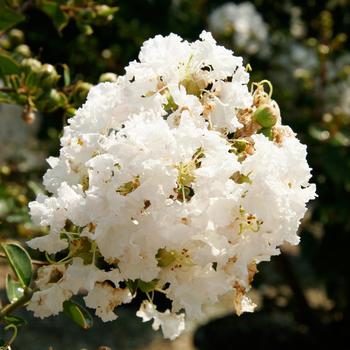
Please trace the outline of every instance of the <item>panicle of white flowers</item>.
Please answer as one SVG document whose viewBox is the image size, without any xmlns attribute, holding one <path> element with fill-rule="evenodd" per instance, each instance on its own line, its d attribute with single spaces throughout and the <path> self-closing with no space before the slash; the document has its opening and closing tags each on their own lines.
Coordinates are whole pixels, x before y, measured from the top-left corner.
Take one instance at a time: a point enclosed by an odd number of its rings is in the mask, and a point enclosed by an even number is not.
<svg viewBox="0 0 350 350">
<path fill-rule="evenodd" d="M 245 54 L 252 55 L 258 54 L 261 56 L 265 56 L 269 53 L 268 34 L 268 27 L 252 2 L 245 2 L 238 4 L 231 2 L 227 2 L 214 9 L 209 18 L 209 28 L 214 35 L 226 38 L 231 40 L 234 48 Z"/>
<path fill-rule="evenodd" d="M 233 291 L 236 312 L 253 311 L 254 306 L 246 294 L 257 270 L 256 265 L 279 253 L 279 246 L 285 241 L 295 244 L 299 242 L 297 230 L 309 200 L 315 197 L 315 186 L 308 183 L 311 175 L 306 159 L 306 150 L 289 127 L 282 125 L 278 105 L 264 88 L 269 82 L 254 83 L 250 92 L 248 88 L 249 75 L 243 65 L 242 59 L 223 47 L 218 46 L 210 33 L 203 31 L 198 41 L 191 43 L 174 34 L 165 37 L 158 35 L 143 44 L 138 59 L 126 66 L 126 74 L 113 83 L 102 83 L 92 88 L 85 103 L 64 129 L 59 157 L 47 159 L 50 167 L 44 177 L 44 184 L 50 195 L 39 195 L 36 201 L 30 203 L 31 216 L 36 224 L 49 227 L 49 234 L 32 240 L 28 243 L 31 247 L 47 253 L 52 264 L 40 268 L 37 283 L 38 290 L 27 307 L 41 318 L 62 312 L 64 301 L 77 294 L 83 294 L 87 306 L 96 309 L 96 314 L 105 321 L 116 320 L 115 307 L 131 301 L 137 293 L 144 293 L 145 299 L 136 315 L 145 321 L 153 319 L 153 329 L 161 327 L 165 337 L 175 339 L 185 328 L 185 320 L 201 318 L 205 305 L 216 303 L 218 299 Z M 171 307 L 164 312 L 159 311 L 153 301 L 155 293 L 163 293 L 171 302 Z"/>
</svg>

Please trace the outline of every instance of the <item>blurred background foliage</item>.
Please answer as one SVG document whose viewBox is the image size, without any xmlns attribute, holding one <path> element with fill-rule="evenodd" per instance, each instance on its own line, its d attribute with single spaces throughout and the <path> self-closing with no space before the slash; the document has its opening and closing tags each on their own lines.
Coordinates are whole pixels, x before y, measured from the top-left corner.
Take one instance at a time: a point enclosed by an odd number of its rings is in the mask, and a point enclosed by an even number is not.
<svg viewBox="0 0 350 350">
<path fill-rule="evenodd" d="M 251 345 L 258 349 L 283 347 L 288 349 L 300 345 L 320 346 L 349 340 L 350 294 L 349 262 L 350 232 L 349 208 L 350 198 L 350 49 L 348 35 L 350 31 L 350 0 L 294 0 L 278 1 L 272 0 L 236 1 L 234 7 L 235 18 L 231 18 L 227 7 L 219 8 L 227 2 L 218 0 L 143 0 L 116 1 L 68 0 L 0 0 L 0 241 L 10 239 L 24 240 L 44 232 L 31 223 L 26 204 L 42 191 L 41 178 L 46 168 L 45 158 L 58 153 L 60 136 L 64 125 L 84 101 L 91 85 L 103 81 L 114 81 L 129 61 L 135 59 L 143 41 L 157 34 L 176 33 L 189 40 L 195 40 L 203 29 L 211 29 L 217 40 L 243 57 L 252 67 L 252 80 L 270 79 L 274 87 L 274 97 L 280 106 L 285 123 L 291 125 L 308 148 L 308 159 L 313 171 L 313 180 L 317 185 L 318 198 L 311 203 L 309 211 L 301 227 L 301 244 L 297 247 L 283 247 L 283 254 L 259 266 L 260 271 L 255 282 L 254 298 L 258 301 L 260 311 L 252 315 L 228 316 L 214 319 L 197 327 L 187 343 L 179 343 L 179 349 L 215 349 Z M 131 333 L 124 332 L 131 339 L 122 341 L 124 330 L 119 330 L 114 337 L 110 325 L 105 340 L 114 349 L 146 349 L 151 340 L 150 334 L 135 328 L 141 342 L 135 342 Z M 18 344 L 28 343 L 31 331 L 37 327 L 30 324 L 23 333 L 28 333 Z M 175 349 L 177 345 L 158 342 L 152 349 Z M 78 349 L 81 344 L 68 339 L 66 349 Z M 64 333 L 64 324 L 53 323 L 51 330 Z M 50 342 L 34 343 L 33 349 L 47 349 Z M 212 314 L 218 316 L 229 312 L 228 308 L 214 310 Z M 90 343 L 96 345 L 96 333 L 91 334 Z M 45 328 L 50 334 L 50 323 L 45 323 Z M 57 344 L 66 344 L 61 338 Z M 98 327 L 100 335 L 104 328 Z"/>
</svg>

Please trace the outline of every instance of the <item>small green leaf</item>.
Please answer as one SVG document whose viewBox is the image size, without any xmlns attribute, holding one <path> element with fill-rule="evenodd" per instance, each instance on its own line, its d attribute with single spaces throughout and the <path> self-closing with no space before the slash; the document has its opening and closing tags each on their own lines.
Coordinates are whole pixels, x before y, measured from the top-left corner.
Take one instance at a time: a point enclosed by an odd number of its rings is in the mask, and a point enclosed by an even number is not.
<svg viewBox="0 0 350 350">
<path fill-rule="evenodd" d="M 6 244 L 0 244 L 3 249 L 12 268 L 22 285 L 23 286 L 29 286 L 32 280 L 33 270 L 31 260 L 29 255 L 24 248 L 17 244 L 13 243 Z"/>
<path fill-rule="evenodd" d="M 61 10 L 59 2 L 46 0 L 41 2 L 41 10 L 45 12 L 52 20 L 58 31 L 61 32 L 68 23 L 69 19 L 69 17 L 65 12 Z"/>
<path fill-rule="evenodd" d="M 93 324 L 93 319 L 89 312 L 84 308 L 80 305 L 74 301 L 70 300 L 64 302 L 63 307 L 63 312 L 82 328 L 87 330 L 91 328 Z"/>
<path fill-rule="evenodd" d="M 18 326 L 22 326 L 27 324 L 27 321 L 24 319 L 20 317 L 11 315 L 7 315 L 9 316 L 5 316 L 4 319 L 5 320 L 7 324 L 12 324 L 18 327 Z"/>
<path fill-rule="evenodd" d="M 4 1 L 0 1 L 0 31 L 4 31 L 14 26 L 18 23 L 24 20 L 25 18 L 21 13 L 17 12 L 14 10 L 5 5 Z"/>
<path fill-rule="evenodd" d="M 138 284 L 138 280 L 132 281 L 134 280 L 127 280 L 126 283 L 126 285 L 132 295 L 136 295 L 135 294 L 137 290 Z"/>
<path fill-rule="evenodd" d="M 14 303 L 15 302 L 23 296 L 24 291 L 23 287 L 20 282 L 16 281 L 15 282 L 9 273 L 6 278 L 6 292 L 10 303 Z"/>
<path fill-rule="evenodd" d="M 20 67 L 18 63 L 5 51 L 4 50 L 0 50 L 0 73 L 3 75 L 17 74 L 20 73 Z"/>
</svg>

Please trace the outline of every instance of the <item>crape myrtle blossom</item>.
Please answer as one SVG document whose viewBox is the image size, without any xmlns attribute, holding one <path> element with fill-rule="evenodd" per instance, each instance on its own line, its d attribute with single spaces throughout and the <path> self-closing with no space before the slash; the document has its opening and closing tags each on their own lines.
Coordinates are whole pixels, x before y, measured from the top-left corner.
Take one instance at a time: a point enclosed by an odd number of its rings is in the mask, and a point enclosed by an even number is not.
<svg viewBox="0 0 350 350">
<path fill-rule="evenodd" d="M 227 2 L 214 9 L 209 16 L 208 21 L 209 28 L 215 36 L 228 40 L 232 44 L 234 48 L 245 54 L 265 56 L 269 53 L 268 31 L 268 27 L 252 2 L 245 2 L 238 4 L 231 2 Z"/>
<path fill-rule="evenodd" d="M 185 328 L 185 320 L 200 319 L 205 305 L 215 303 L 223 296 L 234 291 L 235 312 L 253 311 L 254 306 L 247 296 L 258 263 L 279 254 L 279 247 L 283 242 L 298 243 L 297 229 L 306 209 L 306 203 L 315 196 L 315 186 L 309 184 L 310 169 L 306 161 L 306 150 L 289 127 L 282 125 L 278 105 L 264 89 L 265 81 L 252 84 L 252 91 L 248 90 L 249 75 L 243 66 L 242 59 L 223 47 L 217 45 L 209 32 L 203 32 L 197 41 L 191 44 L 174 34 L 164 37 L 158 36 L 143 43 L 138 59 L 126 66 L 126 74 L 113 83 L 102 83 L 91 89 L 86 102 L 64 128 L 59 157 L 48 159 L 50 167 L 44 177 L 44 184 L 50 195 L 41 195 L 29 205 L 35 224 L 49 227 L 49 234 L 32 240 L 28 243 L 31 247 L 47 253 L 52 264 L 39 269 L 36 291 L 28 307 L 38 317 L 46 317 L 62 311 L 64 301 L 77 294 L 83 294 L 85 302 L 104 321 L 114 320 L 117 316 L 114 311 L 116 306 L 130 302 L 138 292 L 145 296 L 137 315 L 144 321 L 153 320 L 153 329 L 162 329 L 165 338 L 175 339 Z M 162 293 L 172 302 L 166 311 L 160 311 L 153 301 L 155 293 Z"/>
</svg>

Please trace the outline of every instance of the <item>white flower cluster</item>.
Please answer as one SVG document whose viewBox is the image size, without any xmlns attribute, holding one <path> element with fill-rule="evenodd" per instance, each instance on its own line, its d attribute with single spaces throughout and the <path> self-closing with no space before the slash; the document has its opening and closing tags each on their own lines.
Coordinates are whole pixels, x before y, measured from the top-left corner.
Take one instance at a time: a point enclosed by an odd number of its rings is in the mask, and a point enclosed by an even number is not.
<svg viewBox="0 0 350 350">
<path fill-rule="evenodd" d="M 234 47 L 242 52 L 250 55 L 259 54 L 263 56 L 267 54 L 269 50 L 268 45 L 268 27 L 261 16 L 257 11 L 254 5 L 250 2 L 245 2 L 238 4 L 231 2 L 227 2 L 215 9 L 210 15 L 208 19 L 209 23 L 209 28 L 213 33 L 215 35 L 230 38 Z"/>
<path fill-rule="evenodd" d="M 204 31 L 196 42 L 189 43 L 173 33 L 166 37 L 159 36 L 144 42 L 138 60 L 130 63 L 124 76 L 120 76 L 116 83 L 102 83 L 91 89 L 86 102 L 65 128 L 59 157 L 47 160 L 51 167 L 44 177 L 44 183 L 51 196 L 41 195 L 29 205 L 34 222 L 49 227 L 49 234 L 29 241 L 29 245 L 50 255 L 50 259 L 64 258 L 39 269 L 38 289 L 28 307 L 39 317 L 45 317 L 62 311 L 64 301 L 79 293 L 85 293 L 85 301 L 105 322 L 118 317 L 113 311 L 117 305 L 130 302 L 137 293 L 144 293 L 145 299 L 137 313 L 145 322 L 154 318 L 153 329 L 161 327 L 165 337 L 173 339 L 185 329 L 185 319 L 200 318 L 205 304 L 212 304 L 227 293 L 235 293 L 234 302 L 237 313 L 254 310 L 247 294 L 258 263 L 280 253 L 278 247 L 285 241 L 297 244 L 299 240 L 296 232 L 306 209 L 306 203 L 315 196 L 315 186 L 309 185 L 310 169 L 306 161 L 306 150 L 289 128 L 281 125 L 278 106 L 263 89 L 264 82 L 256 84 L 252 93 L 248 89 L 249 75 L 243 66 L 241 58 L 217 44 L 210 33 Z M 161 313 L 153 302 L 156 293 L 163 293 L 171 302 L 171 309 Z"/>
</svg>

